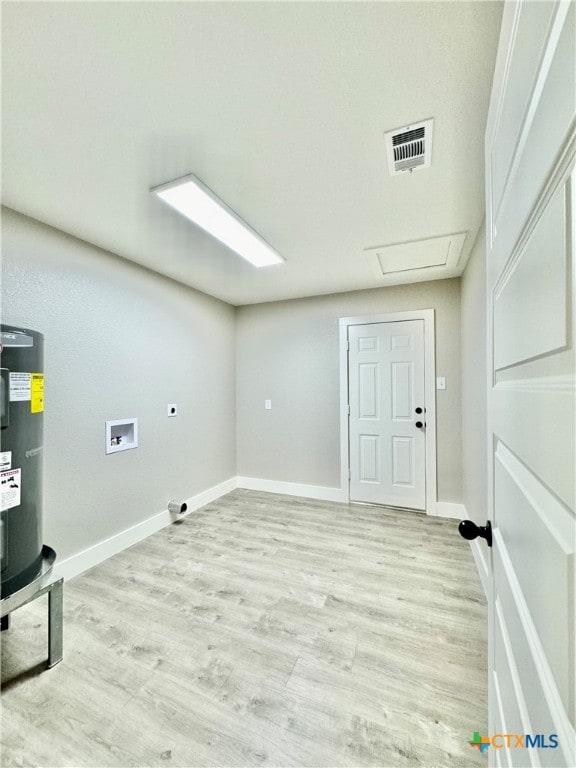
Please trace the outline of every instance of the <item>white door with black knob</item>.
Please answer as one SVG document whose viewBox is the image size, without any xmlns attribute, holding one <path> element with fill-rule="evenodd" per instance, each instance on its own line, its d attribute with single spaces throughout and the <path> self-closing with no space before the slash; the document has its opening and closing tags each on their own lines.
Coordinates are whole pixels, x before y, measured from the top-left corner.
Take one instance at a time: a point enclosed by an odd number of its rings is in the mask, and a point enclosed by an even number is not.
<svg viewBox="0 0 576 768">
<path fill-rule="evenodd" d="M 475 736 L 472 747 L 487 748 L 490 766 L 524 766 L 564 768 L 576 766 L 576 477 L 576 312 L 574 288 L 576 152 L 575 3 L 558 1 L 505 3 L 501 36 L 486 135 L 488 378 L 488 517 L 492 531 L 492 547 L 474 544 L 486 586 L 489 610 L 489 732 L 480 745 Z M 520 735 L 507 742 L 501 734 Z"/>
<path fill-rule="evenodd" d="M 349 326 L 348 332 L 349 355 L 348 360 L 349 414 L 350 500 L 420 510 L 424 510 L 426 505 L 426 420 L 424 396 L 424 320 L 410 320 L 399 322 L 388 322 Z"/>
</svg>

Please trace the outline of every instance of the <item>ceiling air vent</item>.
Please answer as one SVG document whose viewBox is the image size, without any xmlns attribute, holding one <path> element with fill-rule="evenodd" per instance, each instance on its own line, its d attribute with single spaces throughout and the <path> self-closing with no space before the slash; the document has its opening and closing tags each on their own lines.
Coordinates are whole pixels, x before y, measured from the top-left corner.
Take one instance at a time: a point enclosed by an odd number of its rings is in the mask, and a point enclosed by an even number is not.
<svg viewBox="0 0 576 768">
<path fill-rule="evenodd" d="M 431 158 L 433 123 L 433 118 L 419 123 L 410 125 L 385 133 L 386 148 L 390 173 L 392 175 L 423 169 L 431 165 Z"/>
</svg>

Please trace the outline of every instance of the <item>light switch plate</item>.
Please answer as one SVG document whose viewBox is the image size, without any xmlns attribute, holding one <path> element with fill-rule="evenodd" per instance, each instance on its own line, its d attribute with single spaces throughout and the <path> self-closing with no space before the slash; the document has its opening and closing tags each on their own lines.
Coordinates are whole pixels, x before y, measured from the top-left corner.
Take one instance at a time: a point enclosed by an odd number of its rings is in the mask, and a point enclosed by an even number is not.
<svg viewBox="0 0 576 768">
<path fill-rule="evenodd" d="M 437 390 L 445 390 L 446 388 L 445 377 L 437 377 Z"/>
<path fill-rule="evenodd" d="M 169 417 L 173 417 L 177 416 L 178 408 L 177 409 L 177 404 L 168 404 L 167 409 L 167 416 Z"/>
<path fill-rule="evenodd" d="M 271 410 L 272 407 L 270 398 L 269 400 L 268 398 L 266 401 L 265 399 L 265 409 L 267 410 Z"/>
</svg>

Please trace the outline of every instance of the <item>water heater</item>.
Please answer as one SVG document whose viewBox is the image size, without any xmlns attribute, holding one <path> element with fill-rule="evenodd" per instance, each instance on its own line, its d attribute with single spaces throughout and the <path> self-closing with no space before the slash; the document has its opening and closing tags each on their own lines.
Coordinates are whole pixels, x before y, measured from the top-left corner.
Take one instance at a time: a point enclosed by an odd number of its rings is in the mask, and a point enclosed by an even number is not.
<svg viewBox="0 0 576 768">
<path fill-rule="evenodd" d="M 0 342 L 1 378 L 1 420 L 0 443 L 1 511 L 0 546 L 1 556 L 1 597 L 5 598 L 34 580 L 42 569 L 42 469 L 44 392 L 43 335 L 35 331 L 2 325 Z"/>
</svg>

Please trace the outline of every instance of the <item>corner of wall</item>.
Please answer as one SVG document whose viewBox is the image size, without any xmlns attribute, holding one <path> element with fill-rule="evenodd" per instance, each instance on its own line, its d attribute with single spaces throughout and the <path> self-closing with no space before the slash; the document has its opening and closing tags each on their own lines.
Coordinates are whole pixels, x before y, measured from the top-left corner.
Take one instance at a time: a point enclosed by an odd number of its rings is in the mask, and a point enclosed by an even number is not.
<svg viewBox="0 0 576 768">
<path fill-rule="evenodd" d="M 489 571 L 488 562 L 486 557 L 485 550 L 481 545 L 481 539 L 476 539 L 469 542 L 480 580 L 486 599 L 488 599 Z M 451 503 L 447 502 L 438 502 L 437 507 L 435 512 L 429 514 L 450 519 L 469 520 L 471 519 L 464 504 Z"/>
<path fill-rule="evenodd" d="M 166 509 L 127 529 L 61 561 L 56 563 L 55 572 L 66 580 L 70 579 L 100 564 L 109 558 L 138 543 L 176 521 L 169 511 Z M 186 500 L 187 511 L 183 518 L 187 517 L 202 507 L 214 501 L 237 488 L 237 478 L 233 477 Z"/>
<path fill-rule="evenodd" d="M 427 510 L 428 516 L 433 516 L 459 520 L 467 518 L 467 513 L 464 504 L 451 502 L 437 501 L 435 510 Z"/>
</svg>

